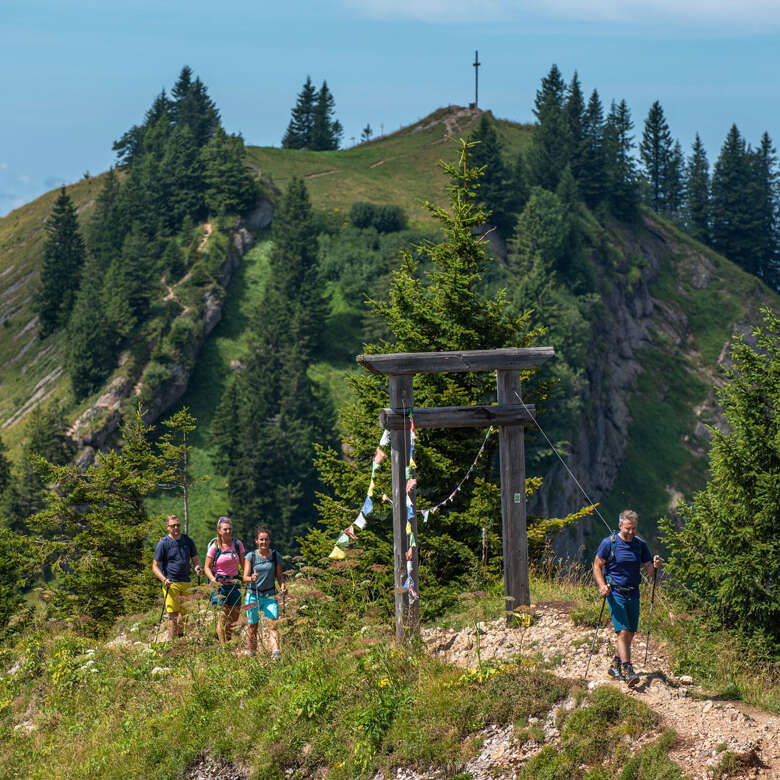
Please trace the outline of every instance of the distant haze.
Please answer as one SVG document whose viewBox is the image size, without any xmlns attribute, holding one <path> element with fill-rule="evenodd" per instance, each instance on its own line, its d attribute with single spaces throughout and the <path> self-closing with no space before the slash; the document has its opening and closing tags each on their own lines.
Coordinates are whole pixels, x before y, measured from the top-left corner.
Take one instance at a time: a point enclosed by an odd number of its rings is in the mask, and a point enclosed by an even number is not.
<svg viewBox="0 0 780 780">
<path fill-rule="evenodd" d="M 735 121 L 748 141 L 755 145 L 764 129 L 776 140 L 780 130 L 776 77 L 780 3 L 758 0 L 740 2 L 643 0 L 292 0 L 281 5 L 235 0 L 219 8 L 202 0 L 113 4 L 83 0 L 5 0 L 0 35 L 3 117 L 0 127 L 0 216 L 56 186 L 108 169 L 113 161 L 111 142 L 138 121 L 162 87 L 170 87 L 183 64 L 189 64 L 207 86 L 229 131 L 241 131 L 249 144 L 278 146 L 296 95 L 308 73 L 317 85 L 327 78 L 349 146 L 368 122 L 375 133 L 392 131 L 446 104 L 469 104 L 474 94 L 473 50 L 480 51 L 480 105 L 505 118 L 531 122 L 533 98 L 541 78 L 556 61 L 567 80 L 577 68 L 586 93 L 597 87 L 604 102 L 625 97 L 631 108 L 638 135 L 650 104 L 659 98 L 672 130 L 687 152 L 698 129 L 713 163 L 729 126 Z"/>
</svg>

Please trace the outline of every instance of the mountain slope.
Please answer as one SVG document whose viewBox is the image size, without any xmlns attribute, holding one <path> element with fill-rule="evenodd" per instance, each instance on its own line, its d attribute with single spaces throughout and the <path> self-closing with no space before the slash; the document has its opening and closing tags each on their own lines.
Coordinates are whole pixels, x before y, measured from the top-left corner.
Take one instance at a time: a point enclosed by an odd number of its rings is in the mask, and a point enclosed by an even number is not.
<svg viewBox="0 0 780 780">
<path fill-rule="evenodd" d="M 706 424 L 719 422 L 711 389 L 732 333 L 747 333 L 760 304 L 779 300 L 757 280 L 647 211 L 638 225 L 632 227 L 582 211 L 589 259 L 597 273 L 601 309 L 591 325 L 581 417 L 571 434 L 571 468 L 592 498 L 602 501 L 607 524 L 624 505 L 636 506 L 643 518 L 645 531 L 652 536 L 656 518 L 704 483 L 706 475 Z M 437 161 L 453 157 L 456 148 L 446 142 L 446 136 L 468 136 L 482 112 L 449 106 L 415 124 L 355 148 L 337 152 L 305 152 L 248 146 L 249 165 L 270 184 L 283 189 L 293 175 L 305 177 L 314 207 L 344 221 L 351 205 L 358 200 L 401 205 L 415 224 L 430 224 L 423 200 L 443 204 L 446 184 Z M 38 342 L 31 305 L 44 239 L 43 226 L 56 196 L 54 191 L 0 220 L 0 434 L 13 452 L 17 451 L 27 413 L 39 403 L 62 398 L 70 422 L 87 411 L 100 393 L 78 406 L 73 402 L 62 368 L 62 333 Z M 212 516 L 226 506 L 224 488 L 210 461 L 208 425 L 233 361 L 242 358 L 245 313 L 257 302 L 262 260 L 253 256 L 226 292 L 225 318 L 196 364 L 188 392 L 182 399 L 204 423 L 195 440 L 194 470 L 213 478 L 198 488 L 194 516 L 197 541 L 202 544 L 211 534 Z M 546 487 L 531 508 L 543 514 L 561 515 L 585 503 L 573 481 L 553 458 L 544 461 Z M 338 400 L 344 395 L 343 374 L 355 367 L 333 357 L 312 367 L 310 374 Z M 495 124 L 509 158 L 525 146 L 534 128 L 500 120 Z M 99 177 L 78 183 L 68 190 L 82 219 L 87 218 L 101 184 Z M 335 318 L 331 320 L 354 345 L 361 341 L 361 317 Z M 562 551 L 576 552 L 593 525 L 560 542 Z M 511 289 L 511 270 L 499 260 L 498 268 Z M 553 402 L 540 422 L 544 427 L 556 412 Z M 169 505 L 162 499 L 153 505 L 161 511 Z"/>
</svg>

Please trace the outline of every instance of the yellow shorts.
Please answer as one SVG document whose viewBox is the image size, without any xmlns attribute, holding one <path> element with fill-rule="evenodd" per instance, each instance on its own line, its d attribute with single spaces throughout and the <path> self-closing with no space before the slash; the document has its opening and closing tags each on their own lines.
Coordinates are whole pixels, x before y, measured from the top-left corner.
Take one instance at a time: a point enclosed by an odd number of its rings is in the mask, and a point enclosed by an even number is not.
<svg viewBox="0 0 780 780">
<path fill-rule="evenodd" d="M 180 599 L 180 597 L 188 595 L 190 591 L 190 583 L 186 582 L 171 582 L 167 589 L 167 595 L 165 603 L 165 612 L 170 613 L 188 612 L 186 606 Z M 163 593 L 165 594 L 167 586 L 163 586 Z"/>
</svg>

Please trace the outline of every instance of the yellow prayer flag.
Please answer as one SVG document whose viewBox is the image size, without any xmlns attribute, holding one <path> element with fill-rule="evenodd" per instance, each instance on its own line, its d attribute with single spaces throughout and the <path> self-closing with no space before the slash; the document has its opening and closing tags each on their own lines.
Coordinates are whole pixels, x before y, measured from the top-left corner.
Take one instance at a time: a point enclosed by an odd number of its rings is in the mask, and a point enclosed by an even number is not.
<svg viewBox="0 0 780 780">
<path fill-rule="evenodd" d="M 373 478 L 370 482 L 368 489 L 367 494 L 368 497 L 372 498 L 374 494 L 375 484 Z"/>
<path fill-rule="evenodd" d="M 345 559 L 346 555 L 343 549 L 342 549 L 337 545 L 335 545 L 332 551 L 327 557 L 337 559 Z"/>
<path fill-rule="evenodd" d="M 407 522 L 406 527 L 406 534 L 408 535 L 412 533 L 412 529 L 411 524 L 408 520 Z"/>
</svg>

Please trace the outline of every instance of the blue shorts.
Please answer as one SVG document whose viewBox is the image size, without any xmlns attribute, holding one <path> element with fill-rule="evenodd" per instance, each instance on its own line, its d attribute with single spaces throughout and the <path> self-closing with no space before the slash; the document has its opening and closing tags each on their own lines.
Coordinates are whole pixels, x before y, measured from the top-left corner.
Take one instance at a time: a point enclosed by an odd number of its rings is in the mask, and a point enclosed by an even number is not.
<svg viewBox="0 0 780 780">
<path fill-rule="evenodd" d="M 279 612 L 278 603 L 275 596 L 267 597 L 256 595 L 247 589 L 245 600 L 246 605 L 254 604 L 255 606 L 246 610 L 247 614 L 247 621 L 251 626 L 259 622 L 258 606 L 265 617 L 271 620 L 277 620 L 279 616 Z"/>
<path fill-rule="evenodd" d="M 235 607 L 241 605 L 241 587 L 239 583 L 222 582 L 216 591 L 211 595 L 211 603 L 215 606 Z"/>
<path fill-rule="evenodd" d="M 638 596 L 634 598 L 627 598 L 615 593 L 610 593 L 607 597 L 608 603 L 615 633 L 626 630 L 636 633 L 638 626 L 640 610 L 640 601 Z"/>
</svg>

